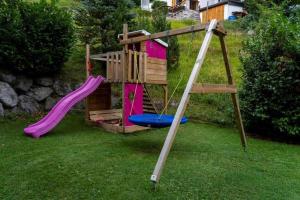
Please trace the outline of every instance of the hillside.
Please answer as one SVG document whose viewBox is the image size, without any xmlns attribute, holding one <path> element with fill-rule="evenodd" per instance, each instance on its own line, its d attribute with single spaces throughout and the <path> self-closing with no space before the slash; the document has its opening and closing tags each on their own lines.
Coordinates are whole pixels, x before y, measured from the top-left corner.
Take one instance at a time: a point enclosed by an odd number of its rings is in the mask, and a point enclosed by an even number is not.
<svg viewBox="0 0 300 200">
<path fill-rule="evenodd" d="M 193 118 L 213 122 L 224 124 L 229 124 L 233 122 L 231 101 L 229 95 L 219 94 L 221 95 L 215 94 L 211 95 L 193 95 L 190 102 L 187 114 L 188 116 L 192 114 Z M 180 98 L 186 85 L 189 76 L 202 43 L 205 33 L 201 32 L 194 35 L 194 37 L 191 34 L 182 36 L 178 36 L 180 48 L 180 65 L 178 69 L 170 71 L 168 72 L 169 88 L 170 92 L 173 91 L 182 75 L 183 78 L 175 94 L 176 99 Z M 207 56 L 205 60 L 198 79 L 198 82 L 207 83 L 227 83 L 226 73 L 218 37 L 214 37 L 208 51 Z M 241 44 L 244 36 L 237 32 L 229 30 L 226 39 L 229 54 L 229 58 L 232 65 L 234 78 L 239 86 L 241 83 L 242 72 L 239 59 L 239 51 L 241 48 Z M 197 23 L 192 21 L 172 21 L 172 28 L 178 28 Z M 191 38 L 194 38 L 193 42 Z"/>
</svg>

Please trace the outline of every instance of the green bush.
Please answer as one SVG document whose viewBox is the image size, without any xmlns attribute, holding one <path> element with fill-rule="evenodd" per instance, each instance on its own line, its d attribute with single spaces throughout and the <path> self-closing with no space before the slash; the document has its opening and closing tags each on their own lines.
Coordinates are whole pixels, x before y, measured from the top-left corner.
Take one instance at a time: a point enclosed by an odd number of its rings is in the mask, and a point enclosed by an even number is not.
<svg viewBox="0 0 300 200">
<path fill-rule="evenodd" d="M 37 3 L 28 3 L 20 1 L 14 1 L 2 0 L 0 8 L 0 66 L 15 72 L 26 74 L 33 76 L 46 75 L 50 75 L 56 73 L 60 70 L 67 59 L 74 41 L 73 33 L 74 33 L 71 15 L 66 11 L 59 8 L 53 3 L 49 4 L 44 1 Z"/>
<path fill-rule="evenodd" d="M 289 135 L 300 135 L 300 62 L 300 19 L 292 20 L 284 14 L 284 9 L 276 7 L 272 9 L 265 9 L 262 13 L 255 30 L 255 35 L 251 36 L 244 44 L 241 59 L 244 70 L 244 82 L 243 89 L 241 93 L 241 101 L 242 109 L 248 130 L 263 133 L 274 134 L 278 136 Z"/>
</svg>

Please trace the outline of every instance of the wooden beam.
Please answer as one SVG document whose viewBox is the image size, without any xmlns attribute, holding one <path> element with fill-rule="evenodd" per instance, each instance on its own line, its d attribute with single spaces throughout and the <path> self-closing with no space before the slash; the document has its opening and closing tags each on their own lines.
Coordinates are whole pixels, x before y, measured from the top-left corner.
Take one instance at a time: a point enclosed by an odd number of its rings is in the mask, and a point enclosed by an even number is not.
<svg viewBox="0 0 300 200">
<path fill-rule="evenodd" d="M 86 78 L 88 78 L 90 74 L 89 72 L 90 52 L 90 45 L 88 44 L 86 44 L 86 67 L 85 65 L 86 69 Z M 89 103 L 88 99 L 89 97 L 87 96 L 84 101 L 85 103 L 85 119 L 86 121 L 90 120 L 89 109 Z"/>
<path fill-rule="evenodd" d="M 206 27 L 206 25 L 204 24 L 197 24 L 199 25 L 189 26 L 184 28 L 169 30 L 152 34 L 143 36 L 136 37 L 128 39 L 127 40 L 124 36 L 123 38 L 124 39 L 119 42 L 122 44 L 128 44 L 141 42 L 143 41 L 157 39 L 166 37 L 173 36 L 190 33 L 195 32 L 204 31 Z"/>
<path fill-rule="evenodd" d="M 174 141 L 178 128 L 184 113 L 190 97 L 190 93 L 192 89 L 193 85 L 197 79 L 199 73 L 203 63 L 210 43 L 213 35 L 213 31 L 215 28 L 217 24 L 217 20 L 212 20 L 210 23 L 206 34 L 200 50 L 193 68 L 183 95 L 180 102 L 167 136 L 162 149 L 151 178 L 151 179 L 154 183 L 158 182 L 167 158 Z"/>
<path fill-rule="evenodd" d="M 217 84 L 194 84 L 192 89 L 191 92 L 192 93 L 234 93 L 232 94 L 237 93 L 237 89 L 236 89 L 235 85 Z"/>
<path fill-rule="evenodd" d="M 124 124 L 126 114 L 125 113 L 125 90 L 126 72 L 127 72 L 126 69 L 128 65 L 128 44 L 125 44 L 123 47 L 123 52 L 122 56 L 123 66 L 122 65 L 123 70 L 122 91 L 122 109 L 123 107 L 122 114 L 122 131 L 124 134 L 125 130 L 125 122 Z M 128 37 L 128 26 L 129 25 L 125 24 L 123 26 L 123 37 L 126 41 Z"/>
<path fill-rule="evenodd" d="M 128 53 L 128 75 L 127 73 L 128 77 L 128 81 L 132 81 L 132 65 L 133 67 L 132 62 L 132 55 L 133 55 L 131 50 L 129 50 Z"/>
<path fill-rule="evenodd" d="M 214 28 L 214 33 L 219 36 L 226 36 L 227 34 L 227 33 L 224 28 L 223 23 L 224 22 L 218 22 L 218 23 L 215 29 Z"/>
<path fill-rule="evenodd" d="M 231 97 L 234 109 L 236 120 L 237 125 L 240 133 L 240 137 L 242 145 L 244 149 L 245 150 L 247 146 L 246 135 L 245 133 L 241 115 L 239 103 L 237 93 L 233 93 L 232 95 L 231 93 Z M 221 45 L 222 52 L 223 58 L 225 65 L 228 81 L 228 82 L 230 85 L 234 85 L 234 81 L 232 75 L 232 71 L 231 67 L 229 63 L 228 54 L 224 39 L 224 36 L 220 35 L 219 38 Z"/>
</svg>

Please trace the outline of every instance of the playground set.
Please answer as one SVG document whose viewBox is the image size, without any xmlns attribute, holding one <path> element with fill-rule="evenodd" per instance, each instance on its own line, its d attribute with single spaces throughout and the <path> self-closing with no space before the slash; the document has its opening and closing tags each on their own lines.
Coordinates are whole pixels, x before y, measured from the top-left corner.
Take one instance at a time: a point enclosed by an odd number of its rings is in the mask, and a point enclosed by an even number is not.
<svg viewBox="0 0 300 200">
<path fill-rule="evenodd" d="M 233 79 L 224 38 L 226 33 L 222 26 L 216 20 L 212 20 L 207 24 L 202 24 L 151 34 L 144 30 L 129 32 L 126 23 L 123 27 L 123 33 L 118 36 L 123 47 L 123 51 L 110 52 L 94 55 L 90 55 L 89 45 L 87 46 L 86 57 L 86 64 L 87 80 L 81 87 L 62 98 L 42 120 L 24 129 L 25 134 L 38 138 L 53 129 L 62 119 L 72 107 L 72 106 L 86 98 L 86 120 L 102 127 L 107 131 L 114 132 L 126 133 L 144 130 L 154 127 L 161 127 L 170 126 L 168 133 L 151 178 L 151 181 L 155 183 L 159 182 L 160 177 L 177 132 L 180 123 L 184 123 L 188 120 L 183 116 L 191 94 L 218 93 L 227 93 L 231 94 L 237 125 L 239 129 L 242 146 L 246 149 L 246 138 L 241 117 L 237 94 L 237 89 Z M 206 34 L 196 60 L 177 110 L 174 116 L 165 114 L 169 100 L 168 98 L 167 79 L 167 51 L 168 45 L 159 38 L 162 38 L 197 32 L 206 30 Z M 218 36 L 220 43 L 228 80 L 228 84 L 201 84 L 196 82 L 210 43 L 213 35 Z M 160 85 L 164 92 L 164 109 L 159 113 L 157 109 L 154 105 L 147 89 L 147 85 Z M 111 97 L 112 87 L 113 84 L 118 84 L 122 86 L 122 109 L 112 109 Z M 90 60 L 100 61 L 106 63 L 106 79 L 101 76 L 93 77 Z"/>
</svg>

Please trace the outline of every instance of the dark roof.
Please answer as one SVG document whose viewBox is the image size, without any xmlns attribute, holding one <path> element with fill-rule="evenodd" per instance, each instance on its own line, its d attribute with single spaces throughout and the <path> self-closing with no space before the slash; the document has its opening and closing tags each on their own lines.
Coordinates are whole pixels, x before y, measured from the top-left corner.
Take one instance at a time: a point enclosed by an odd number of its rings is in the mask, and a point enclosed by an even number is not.
<svg viewBox="0 0 300 200">
<path fill-rule="evenodd" d="M 238 6 L 243 7 L 244 5 L 244 3 L 239 0 L 227 0 L 220 2 L 209 6 L 208 5 L 208 9 L 216 7 L 222 5 L 226 4 Z M 204 11 L 207 9 L 207 7 L 202 7 L 204 8 L 200 8 L 199 11 L 199 12 Z"/>
</svg>

